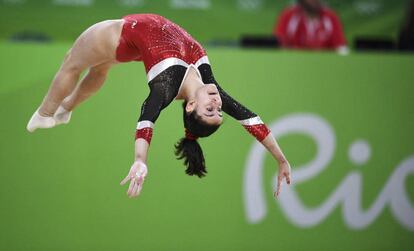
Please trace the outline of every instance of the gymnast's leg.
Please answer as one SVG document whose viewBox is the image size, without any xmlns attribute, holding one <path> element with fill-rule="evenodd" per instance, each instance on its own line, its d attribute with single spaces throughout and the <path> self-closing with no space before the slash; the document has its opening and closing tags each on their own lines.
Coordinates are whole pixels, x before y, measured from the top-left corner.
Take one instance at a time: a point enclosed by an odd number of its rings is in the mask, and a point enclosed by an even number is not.
<svg viewBox="0 0 414 251">
<path fill-rule="evenodd" d="M 72 110 L 84 101 L 94 94 L 101 88 L 105 81 L 109 70 L 112 65 L 111 63 L 105 63 L 100 65 L 92 67 L 89 69 L 87 74 L 82 80 L 72 93 L 72 94 L 65 98 L 61 105 L 59 107 L 54 115 L 54 118 L 57 124 L 66 124 L 69 122 Z"/>
<path fill-rule="evenodd" d="M 57 124 L 53 116 L 63 100 L 73 92 L 79 79 L 81 73 L 86 69 L 110 62 L 115 62 L 115 51 L 119 40 L 122 24 L 119 20 L 109 20 L 93 25 L 81 34 L 67 54 L 62 65 L 56 75 L 47 94 L 39 108 L 33 115 L 27 126 L 28 131 L 32 132 L 38 128 L 48 128 L 53 127 Z M 89 78 L 85 81 L 90 82 L 92 78 Z"/>
</svg>

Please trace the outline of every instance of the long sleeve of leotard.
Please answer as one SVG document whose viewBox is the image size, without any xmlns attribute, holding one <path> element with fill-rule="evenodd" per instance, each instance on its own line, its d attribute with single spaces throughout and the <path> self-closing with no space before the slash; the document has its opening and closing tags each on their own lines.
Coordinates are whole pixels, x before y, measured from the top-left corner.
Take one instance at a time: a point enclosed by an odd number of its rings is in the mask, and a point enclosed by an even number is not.
<svg viewBox="0 0 414 251">
<path fill-rule="evenodd" d="M 167 69 L 152 80 L 148 83 L 150 90 L 149 95 L 143 103 L 141 107 L 141 113 L 137 125 L 135 139 L 144 138 L 149 144 L 151 141 L 154 124 L 163 109 L 169 105 L 173 101 L 177 94 L 182 80 L 185 74 L 186 68 L 182 66 L 178 65 L 177 66 L 173 66 Z"/>
<path fill-rule="evenodd" d="M 258 115 L 251 111 L 239 102 L 233 98 L 218 84 L 213 75 L 210 64 L 203 64 L 198 67 L 202 78 L 203 84 L 212 83 L 216 85 L 221 97 L 222 101 L 222 110 L 241 123 L 245 129 L 259 141 L 263 141 L 266 136 L 271 132 L 266 125 L 262 121 Z"/>
</svg>

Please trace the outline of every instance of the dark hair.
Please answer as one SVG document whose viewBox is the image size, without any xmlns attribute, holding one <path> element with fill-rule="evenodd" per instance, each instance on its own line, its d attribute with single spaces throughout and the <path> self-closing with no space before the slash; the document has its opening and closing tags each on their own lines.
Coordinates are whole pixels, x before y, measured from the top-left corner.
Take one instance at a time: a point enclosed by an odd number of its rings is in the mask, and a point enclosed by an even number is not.
<svg viewBox="0 0 414 251">
<path fill-rule="evenodd" d="M 185 136 L 178 141 L 175 145 L 175 154 L 177 157 L 177 159 L 184 159 L 184 164 L 187 168 L 185 172 L 191 176 L 196 175 L 200 178 L 206 175 L 207 172 L 205 164 L 205 161 L 202 150 L 199 144 L 195 138 Z M 214 133 L 221 125 L 212 125 L 208 124 L 201 120 L 199 115 L 197 114 L 195 110 L 188 114 L 185 109 L 187 104 L 186 100 L 183 104 L 183 120 L 185 129 L 193 136 L 198 137 L 206 137 Z"/>
<path fill-rule="evenodd" d="M 298 0 L 298 2 L 301 6 L 301 7 L 305 9 L 305 11 L 313 15 L 315 15 L 319 13 L 322 6 L 322 2 L 320 1 L 319 1 L 317 6 L 310 4 L 305 0 Z"/>
</svg>

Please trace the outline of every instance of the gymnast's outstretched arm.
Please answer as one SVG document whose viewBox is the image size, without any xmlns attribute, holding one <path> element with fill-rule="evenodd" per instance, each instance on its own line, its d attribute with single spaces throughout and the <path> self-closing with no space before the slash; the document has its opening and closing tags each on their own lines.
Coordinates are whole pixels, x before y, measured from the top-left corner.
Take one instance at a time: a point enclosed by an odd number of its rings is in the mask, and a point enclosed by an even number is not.
<svg viewBox="0 0 414 251">
<path fill-rule="evenodd" d="M 127 193 L 129 197 L 135 197 L 139 195 L 142 188 L 143 183 L 148 172 L 146 164 L 147 162 L 147 156 L 152 137 L 154 125 L 162 110 L 166 107 L 173 101 L 177 94 L 180 86 L 180 83 L 186 71 L 186 68 L 182 66 L 172 66 L 160 74 L 149 82 L 150 93 L 141 106 L 141 113 L 137 124 L 135 136 L 135 147 L 134 162 L 132 165 L 128 174 L 121 183 L 122 186 L 131 180 Z"/>
<path fill-rule="evenodd" d="M 222 110 L 241 123 L 245 129 L 259 141 L 270 153 L 278 163 L 279 169 L 277 188 L 275 195 L 277 196 L 280 194 L 281 186 L 283 179 L 286 179 L 287 184 L 291 184 L 291 179 L 290 175 L 291 171 L 290 165 L 273 135 L 266 125 L 262 121 L 259 116 L 255 114 L 224 91 L 214 78 L 210 65 L 206 64 L 202 64 L 198 68 L 204 83 L 214 83 L 219 91 L 222 102 Z"/>
<path fill-rule="evenodd" d="M 141 107 L 141 114 L 137 124 L 135 139 L 135 143 L 134 162 L 128 174 L 121 183 L 122 186 L 130 180 L 130 184 L 127 193 L 129 197 L 135 197 L 139 195 L 143 185 L 146 176 L 148 172 L 146 164 L 147 162 L 147 156 L 152 137 L 154 124 L 163 108 L 169 104 L 165 104 L 163 98 L 165 95 L 162 88 L 153 88 L 157 85 L 150 85 L 151 89 L 149 95 Z"/>
<path fill-rule="evenodd" d="M 275 196 L 279 196 L 281 189 L 282 182 L 285 177 L 286 181 L 286 182 L 289 186 L 291 182 L 291 169 L 290 165 L 277 142 L 272 133 L 269 133 L 263 141 L 261 141 L 261 142 L 271 154 L 278 163 L 279 167 L 278 180 L 277 185 L 277 189 L 275 192 Z"/>
<path fill-rule="evenodd" d="M 285 178 L 287 184 L 291 184 L 291 175 L 290 177 L 291 170 L 290 165 L 277 142 L 270 130 L 262 120 L 259 116 L 252 112 L 240 103 L 234 99 L 229 95 L 217 84 L 218 89 L 223 103 L 222 110 L 231 116 L 239 121 L 245 129 L 261 143 L 270 153 L 277 162 L 278 162 L 279 168 L 277 188 L 275 192 L 275 196 L 279 196 L 283 179 Z"/>
</svg>

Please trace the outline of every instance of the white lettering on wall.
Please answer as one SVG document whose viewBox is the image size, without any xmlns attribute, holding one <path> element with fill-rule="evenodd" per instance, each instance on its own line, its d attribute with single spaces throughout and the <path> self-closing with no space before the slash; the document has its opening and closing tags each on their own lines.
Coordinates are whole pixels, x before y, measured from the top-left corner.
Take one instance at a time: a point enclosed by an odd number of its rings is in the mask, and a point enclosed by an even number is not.
<svg viewBox="0 0 414 251">
<path fill-rule="evenodd" d="M 53 0 L 53 4 L 59 5 L 70 6 L 90 6 L 92 5 L 94 1 L 92 0 Z"/>
<path fill-rule="evenodd" d="M 282 210 L 292 224 L 303 228 L 316 226 L 322 222 L 337 206 L 342 205 L 343 218 L 347 226 L 352 229 L 363 229 L 370 225 L 380 214 L 387 205 L 395 219 L 403 226 L 409 230 L 414 231 L 414 208 L 405 189 L 405 181 L 408 176 L 414 174 L 414 156 L 410 156 L 404 160 L 396 167 L 374 202 L 368 209 L 362 209 L 362 193 L 363 175 L 358 171 L 351 171 L 331 193 L 326 200 L 317 207 L 310 208 L 303 204 L 295 188 L 299 184 L 310 181 L 328 167 L 335 151 L 335 134 L 329 123 L 317 115 L 311 114 L 295 114 L 285 117 L 270 125 L 271 130 L 277 138 L 291 134 L 300 134 L 308 136 L 313 139 L 317 147 L 316 157 L 309 163 L 299 166 L 292 170 L 293 185 L 284 186 L 283 191 L 278 200 Z M 266 150 L 260 143 L 255 142 L 248 155 L 244 179 L 244 197 L 248 223 L 257 223 L 264 219 L 267 209 L 263 188 L 263 167 Z M 360 140 L 352 144 L 349 154 L 354 163 L 363 164 L 370 156 L 370 148 L 366 141 Z M 355 154 L 355 148 L 363 151 Z M 274 189 L 277 184 L 272 184 Z"/>
<path fill-rule="evenodd" d="M 263 6 L 263 0 L 238 0 L 237 3 L 238 8 L 244 10 L 257 10 L 262 8 Z"/>
<path fill-rule="evenodd" d="M 170 5 L 172 8 L 179 9 L 209 9 L 211 6 L 211 1 L 209 0 L 170 0 Z"/>
<path fill-rule="evenodd" d="M 130 7 L 140 7 L 144 5 L 145 4 L 144 0 L 118 0 L 118 1 L 121 6 Z"/>
</svg>

